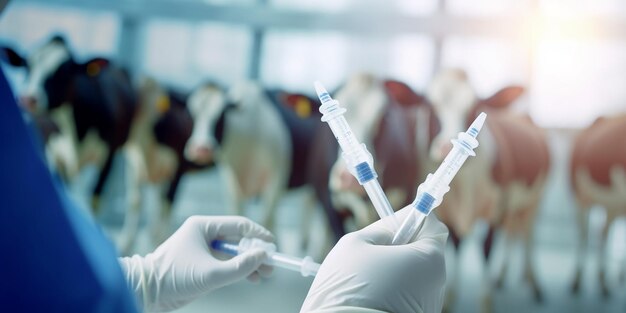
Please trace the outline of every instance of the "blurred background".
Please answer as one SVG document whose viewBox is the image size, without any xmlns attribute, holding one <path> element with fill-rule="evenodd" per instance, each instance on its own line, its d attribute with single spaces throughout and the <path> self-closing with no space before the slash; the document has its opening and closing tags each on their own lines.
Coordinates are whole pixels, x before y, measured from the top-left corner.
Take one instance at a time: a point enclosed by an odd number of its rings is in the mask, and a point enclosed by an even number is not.
<svg viewBox="0 0 626 313">
<path fill-rule="evenodd" d="M 422 95 L 436 73 L 445 68 L 463 68 L 479 99 L 488 97 L 507 85 L 522 85 L 527 90 L 513 110 L 527 113 L 536 124 L 546 130 L 551 156 L 551 168 L 533 229 L 534 271 L 545 294 L 543 303 L 537 303 L 523 278 L 520 249 L 508 250 L 512 257 L 505 260 L 498 247 L 506 244 L 497 238 L 492 259 L 494 265 L 485 268 L 480 245 L 486 231 L 485 223 L 478 222 L 455 256 L 450 246 L 449 275 L 458 270 L 455 301 L 448 308 L 453 312 L 483 312 L 481 287 L 486 279 L 492 279 L 502 262 L 512 262 L 505 285 L 491 290 L 494 311 L 519 312 L 626 312 L 626 284 L 617 277 L 626 267 L 626 228 L 621 215 L 612 222 L 606 240 L 599 235 L 608 217 L 601 205 L 590 208 L 588 249 L 584 255 L 582 280 L 579 294 L 569 292 L 575 273 L 579 229 L 576 223 L 576 204 L 569 186 L 569 162 L 574 137 L 600 117 L 626 113 L 626 2 L 619 0 L 491 0 L 469 1 L 455 0 L 385 1 L 323 0 L 315 1 L 293 0 L 203 0 L 168 1 L 126 0 L 12 0 L 0 18 L 0 44 L 27 55 L 58 34 L 63 35 L 76 60 L 84 62 L 98 55 L 124 67 L 135 81 L 149 76 L 163 86 L 187 95 L 207 80 L 226 88 L 248 78 L 267 88 L 313 96 L 312 81 L 320 80 L 333 91 L 355 73 L 368 72 L 377 76 L 402 81 Z M 277 268 L 272 278 L 257 285 L 244 282 L 219 290 L 184 308 L 178 312 L 297 312 L 312 280 Z M 210 167 L 184 173 L 172 204 L 172 218 L 167 225 L 169 233 L 192 214 L 230 214 L 219 167 Z M 311 219 L 311 243 L 304 249 L 301 244 L 304 192 L 294 192 L 282 197 L 278 205 L 276 227 L 280 250 L 300 257 L 310 253 L 320 262 L 331 236 L 327 235 L 325 213 L 318 207 Z M 129 194 L 124 184 L 125 162 L 117 157 L 100 200 L 100 208 L 94 216 L 116 242 L 123 231 Z M 146 226 L 152 215 L 157 215 L 164 183 L 148 183 L 141 187 L 142 200 L 137 233 L 131 248 L 120 249 L 120 254 L 148 253 L 156 244 Z M 99 167 L 87 164 L 66 186 L 75 199 L 88 207 Z M 28 74 L 25 69 L 2 64 L 17 97 L 27 89 Z M 247 201 L 243 215 L 261 221 L 258 200 Z M 601 262 L 605 262 L 609 297 L 602 294 L 597 272 Z M 606 243 L 606 259 L 598 258 L 602 245 Z M 626 146 L 623 133 L 615 144 Z M 458 257 L 459 267 L 450 266 Z"/>
</svg>

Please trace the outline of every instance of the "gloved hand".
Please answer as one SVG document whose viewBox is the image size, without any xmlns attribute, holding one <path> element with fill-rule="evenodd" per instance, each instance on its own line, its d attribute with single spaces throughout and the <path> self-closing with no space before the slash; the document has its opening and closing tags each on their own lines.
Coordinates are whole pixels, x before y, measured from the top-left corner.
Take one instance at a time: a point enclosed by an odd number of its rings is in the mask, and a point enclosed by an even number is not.
<svg viewBox="0 0 626 313">
<path fill-rule="evenodd" d="M 379 310 L 387 312 L 441 312 L 442 308 L 446 275 L 445 268 L 444 251 L 448 230 L 432 213 L 426 219 L 415 239 L 407 245 L 389 246 L 395 230 L 394 226 L 385 219 L 377 221 L 361 230 L 345 235 L 329 253 L 315 278 L 302 307 L 301 312 L 346 312 Z M 413 208 L 409 207 L 396 212 L 399 222 L 403 221 Z"/>
<path fill-rule="evenodd" d="M 194 216 L 187 219 L 179 229 L 153 252 L 143 257 L 137 255 L 120 259 L 128 284 L 145 311 L 168 311 L 181 307 L 203 294 L 238 281 L 246 277 L 253 281 L 271 273 L 271 267 L 261 264 L 267 257 L 266 251 L 259 249 L 250 249 L 228 260 L 220 260 L 213 256 L 209 248 L 211 240 L 227 238 L 237 241 L 243 237 L 253 237 L 273 242 L 273 237 L 270 232 L 247 218 L 236 216 Z"/>
</svg>

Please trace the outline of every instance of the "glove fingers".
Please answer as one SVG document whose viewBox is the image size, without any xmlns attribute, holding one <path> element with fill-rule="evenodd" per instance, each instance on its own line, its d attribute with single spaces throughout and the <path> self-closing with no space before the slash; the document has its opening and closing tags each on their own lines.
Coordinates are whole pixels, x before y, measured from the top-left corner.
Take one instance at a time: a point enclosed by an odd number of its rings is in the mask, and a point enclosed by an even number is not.
<svg viewBox="0 0 626 313">
<path fill-rule="evenodd" d="M 255 283 L 259 282 L 262 278 L 266 278 L 270 277 L 273 271 L 273 266 L 265 265 L 267 264 L 262 264 L 260 267 L 246 278 L 251 282 Z"/>
<path fill-rule="evenodd" d="M 263 262 L 267 259 L 267 255 L 266 251 L 257 248 L 253 248 L 242 253 L 228 260 L 219 263 L 220 270 L 215 273 L 213 277 L 221 286 L 233 283 L 249 276 L 259 268 Z"/>
<path fill-rule="evenodd" d="M 255 271 L 247 277 L 247 280 L 253 283 L 257 283 L 260 282 L 261 278 L 261 277 L 259 273 Z"/>
<path fill-rule="evenodd" d="M 383 219 L 377 221 L 358 231 L 360 238 L 362 238 L 368 243 L 380 245 L 386 245 L 390 243 L 397 229 L 411 212 L 415 209 L 409 205 L 395 213 L 395 218 L 398 223 L 398 226 L 395 225 L 391 217 L 386 217 Z"/>
<path fill-rule="evenodd" d="M 263 264 L 255 271 L 263 278 L 267 278 L 271 276 L 273 272 L 274 267 L 269 265 Z"/>
<path fill-rule="evenodd" d="M 207 241 L 214 239 L 217 237 L 251 237 L 258 238 L 270 242 L 274 242 L 274 236 L 267 229 L 245 217 L 237 216 L 225 216 L 220 218 L 220 222 L 216 223 L 214 217 L 211 221 L 206 223 L 205 237 Z"/>
<path fill-rule="evenodd" d="M 423 225 L 418 234 L 416 241 L 426 238 L 432 238 L 438 241 L 443 244 L 447 241 L 448 233 L 448 228 L 442 223 L 438 219 L 435 214 L 430 214 L 426 218 Z"/>
<path fill-rule="evenodd" d="M 364 241 L 371 244 L 382 245 L 389 245 L 397 229 L 390 218 L 386 217 L 385 219 L 379 220 L 356 232 L 356 235 Z M 435 214 L 430 214 L 425 220 L 414 242 L 418 242 L 422 239 L 429 238 L 433 238 L 443 244 L 446 242 L 448 235 L 448 230 L 446 226 L 438 220 Z M 395 213 L 397 221 L 401 224 L 408 216 L 408 215 L 413 213 L 414 208 L 412 206 L 408 206 Z"/>
</svg>

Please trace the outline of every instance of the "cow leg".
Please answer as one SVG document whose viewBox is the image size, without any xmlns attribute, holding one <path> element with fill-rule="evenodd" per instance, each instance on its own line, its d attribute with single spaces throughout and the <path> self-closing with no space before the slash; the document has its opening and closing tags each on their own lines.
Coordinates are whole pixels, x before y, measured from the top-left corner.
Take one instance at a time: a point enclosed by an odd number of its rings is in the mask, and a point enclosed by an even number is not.
<svg viewBox="0 0 626 313">
<path fill-rule="evenodd" d="M 457 282 L 459 281 L 460 271 L 461 258 L 460 253 L 460 245 L 461 241 L 456 231 L 453 227 L 449 227 L 449 238 L 453 246 L 454 255 L 453 266 L 453 273 L 450 277 L 447 282 L 447 288 L 442 311 L 445 312 L 451 312 L 456 298 L 456 294 Z"/>
<path fill-rule="evenodd" d="M 607 299 L 610 295 L 610 293 L 607 285 L 606 276 L 606 265 L 607 257 L 608 237 L 608 233 L 611 225 L 615 217 L 607 211 L 607 217 L 601 232 L 600 245 L 599 257 L 598 264 L 598 275 L 602 296 Z"/>
<path fill-rule="evenodd" d="M 263 213 L 262 224 L 269 230 L 273 233 L 276 233 L 275 224 L 275 213 L 277 208 L 278 202 L 285 191 L 286 185 L 285 179 L 283 179 L 284 176 L 279 176 L 274 178 L 266 189 L 262 195 L 262 204 L 261 208 Z"/>
<path fill-rule="evenodd" d="M 623 251 L 621 256 L 623 264 L 620 269 L 619 279 L 619 283 L 623 285 L 626 281 L 626 255 L 623 254 Z"/>
<path fill-rule="evenodd" d="M 524 242 L 524 276 L 530 285 L 536 302 L 541 304 L 543 301 L 543 295 L 536 278 L 535 273 L 533 269 L 533 258 L 534 254 L 533 235 L 534 225 L 531 220 L 529 224 L 526 228 L 523 238 Z"/>
<path fill-rule="evenodd" d="M 493 243 L 495 235 L 495 226 L 491 224 L 488 225 L 488 230 L 487 234 L 483 243 L 483 255 L 486 262 L 488 262 L 489 261 L 491 252 L 493 247 Z"/>
<path fill-rule="evenodd" d="M 225 193 L 227 194 L 227 198 L 229 202 L 231 202 L 226 205 L 230 205 L 230 209 L 232 214 L 241 216 L 243 213 L 243 203 L 242 194 L 235 174 L 233 170 L 230 166 L 224 164 L 220 166 L 220 173 L 222 176 L 223 181 L 224 179 Z"/>
<path fill-rule="evenodd" d="M 315 182 L 314 185 L 315 193 L 318 200 L 321 204 L 325 214 L 329 226 L 333 233 L 334 237 L 334 243 L 338 242 L 341 237 L 346 234 L 343 222 L 338 212 L 334 207 L 332 203 L 331 197 L 331 193 L 327 183 L 323 184 L 320 182 Z"/>
<path fill-rule="evenodd" d="M 589 212 L 588 208 L 579 207 L 577 211 L 577 219 L 579 234 L 578 246 L 577 251 L 577 255 L 575 259 L 576 264 L 575 266 L 576 270 L 575 275 L 571 288 L 571 293 L 578 294 L 580 290 L 583 269 L 585 262 L 587 254 L 588 238 Z"/>
<path fill-rule="evenodd" d="M 106 181 L 110 173 L 112 167 L 114 156 L 117 151 L 117 147 L 112 147 L 108 152 L 106 160 L 102 169 L 99 175 L 98 180 L 92 194 L 92 209 L 95 215 L 98 211 L 99 207 L 99 201 Z"/>
<path fill-rule="evenodd" d="M 495 286 L 498 289 L 503 289 L 505 280 L 508 269 L 508 265 L 510 262 L 510 254 L 508 250 L 511 248 L 514 242 L 513 238 L 511 234 L 507 232 L 503 232 L 502 236 L 504 241 L 503 248 L 503 259 L 502 264 L 499 269 L 496 279 Z"/>
<path fill-rule="evenodd" d="M 141 183 L 147 181 L 147 169 L 145 165 L 145 161 L 141 152 L 136 146 L 129 145 L 123 150 L 126 158 L 124 173 L 125 186 L 126 194 L 126 198 L 128 205 L 124 219 L 124 223 L 120 235 L 120 252 L 124 255 L 128 255 L 136 240 L 139 229 L 139 225 L 141 212 Z"/>
<path fill-rule="evenodd" d="M 178 187 L 183 176 L 187 169 L 183 164 L 182 159 L 180 159 L 175 173 L 167 189 L 164 200 L 161 200 L 161 195 L 157 204 L 158 206 L 151 215 L 148 220 L 148 225 L 152 242 L 156 247 L 168 237 L 172 213 L 172 205 L 174 201 Z M 162 191 L 159 191 L 160 196 Z"/>
<path fill-rule="evenodd" d="M 494 230 L 490 224 L 487 235 L 483 244 L 484 261 L 483 264 L 483 277 L 481 287 L 481 309 L 484 313 L 493 311 L 493 284 L 490 273 L 490 259 L 491 245 L 493 244 Z"/>
<path fill-rule="evenodd" d="M 301 224 L 300 245 L 301 249 L 305 251 L 310 244 L 310 234 L 312 230 L 312 224 L 315 207 L 316 202 L 315 196 L 313 190 L 306 186 L 306 194 L 304 198 L 302 216 Z"/>
</svg>

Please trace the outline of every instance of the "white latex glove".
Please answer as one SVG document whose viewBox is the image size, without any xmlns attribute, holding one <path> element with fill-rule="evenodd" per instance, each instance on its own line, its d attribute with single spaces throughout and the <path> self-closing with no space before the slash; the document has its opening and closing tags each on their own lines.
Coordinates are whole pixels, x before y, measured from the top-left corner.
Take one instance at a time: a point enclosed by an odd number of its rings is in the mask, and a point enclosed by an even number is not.
<svg viewBox="0 0 626 313">
<path fill-rule="evenodd" d="M 243 237 L 253 237 L 273 242 L 273 236 L 268 230 L 246 218 L 237 216 L 194 216 L 187 219 L 179 229 L 153 252 L 143 257 L 137 255 L 119 259 L 128 283 L 139 303 L 145 311 L 169 311 L 180 307 L 190 302 L 199 296 L 216 289 L 233 283 L 247 277 L 253 281 L 258 280 L 260 276 L 268 276 L 272 268 L 261 264 L 268 256 L 263 249 L 250 249 L 228 260 L 220 260 L 213 256 L 210 250 L 210 242 L 215 239 L 228 238 L 237 241 Z"/>
<path fill-rule="evenodd" d="M 358 231 L 345 235 L 329 253 L 314 280 L 300 312 L 347 312 L 379 310 L 387 312 L 441 312 L 442 308 L 446 275 L 444 253 L 448 230 L 432 213 L 425 221 L 416 238 L 407 245 L 389 246 L 395 230 L 392 224 L 384 220 L 380 220 Z M 395 213 L 401 223 L 413 207 L 409 207 Z"/>
</svg>

